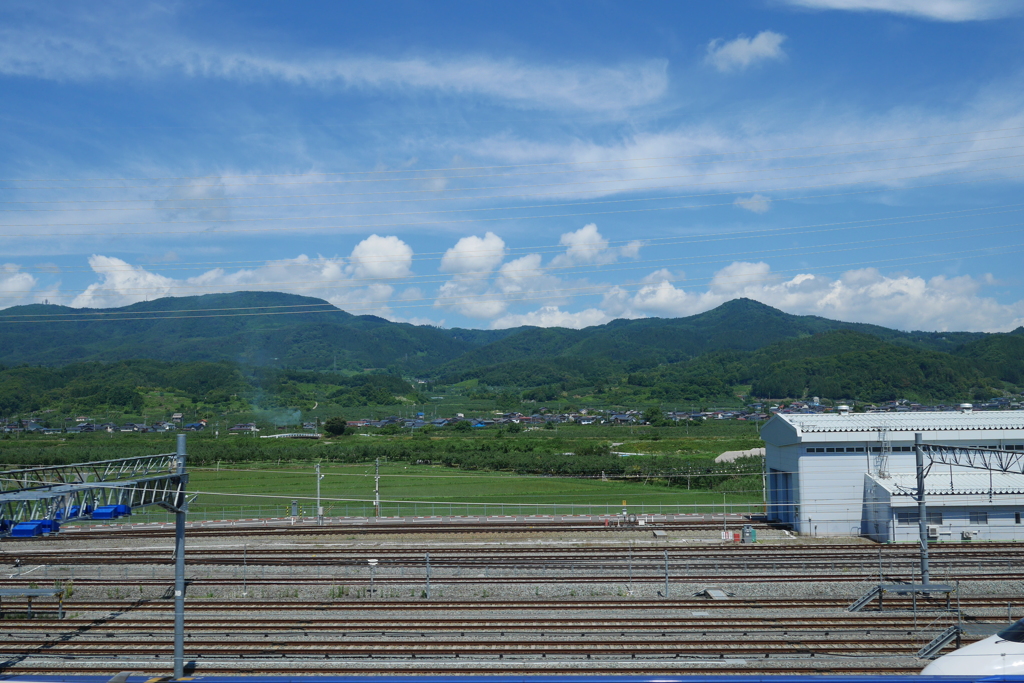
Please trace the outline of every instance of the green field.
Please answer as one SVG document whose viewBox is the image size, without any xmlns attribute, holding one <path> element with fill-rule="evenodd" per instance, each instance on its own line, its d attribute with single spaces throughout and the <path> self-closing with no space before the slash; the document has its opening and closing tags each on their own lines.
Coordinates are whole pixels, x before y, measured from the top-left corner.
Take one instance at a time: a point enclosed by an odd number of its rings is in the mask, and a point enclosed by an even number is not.
<svg viewBox="0 0 1024 683">
<path fill-rule="evenodd" d="M 423 465 L 385 464 L 381 465 L 381 515 L 572 514 L 621 510 L 623 499 L 634 512 L 677 511 L 721 511 L 723 502 L 740 512 L 763 502 L 760 487 L 746 491 L 689 491 L 661 483 L 515 475 L 497 472 L 463 472 L 446 467 Z M 292 499 L 298 499 L 304 514 L 315 514 L 316 481 L 313 467 L 253 467 L 191 469 L 189 489 L 199 494 L 191 506 L 194 514 L 239 516 L 233 511 L 241 506 L 247 509 L 262 508 L 265 516 L 285 514 Z M 372 513 L 374 465 L 322 465 L 321 495 L 326 515 L 364 515 Z"/>
<path fill-rule="evenodd" d="M 569 426 L 511 434 L 488 429 L 465 434 L 449 431 L 434 434 L 353 436 L 315 441 L 278 440 L 191 434 L 187 436 L 192 518 L 205 519 L 288 516 L 292 499 L 299 501 L 302 515 L 314 516 L 316 495 L 315 464 L 320 461 L 324 476 L 320 490 L 326 515 L 372 516 L 374 458 L 381 458 L 381 514 L 385 516 L 411 515 L 594 514 L 621 511 L 623 499 L 631 512 L 721 512 L 723 505 L 735 512 L 759 512 L 763 501 L 760 465 L 743 473 L 706 475 L 717 453 L 760 446 L 755 424 L 722 422 L 687 431 L 677 428 L 622 428 Z M 2 469 L 113 459 L 175 450 L 173 434 L 98 434 L 39 436 L 0 440 L 0 462 L 10 463 Z M 138 511 L 137 521 L 167 519 L 166 513 L 156 509 Z M 647 454 L 621 458 L 607 450 Z"/>
</svg>

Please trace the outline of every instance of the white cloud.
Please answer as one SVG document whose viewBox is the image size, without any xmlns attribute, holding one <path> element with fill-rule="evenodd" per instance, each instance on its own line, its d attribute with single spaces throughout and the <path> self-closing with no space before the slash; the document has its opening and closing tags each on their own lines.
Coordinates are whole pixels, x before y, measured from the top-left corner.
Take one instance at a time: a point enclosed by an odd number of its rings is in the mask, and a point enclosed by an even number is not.
<svg viewBox="0 0 1024 683">
<path fill-rule="evenodd" d="M 722 39 L 717 39 L 710 41 L 707 47 L 706 61 L 711 64 L 720 72 L 742 71 L 757 63 L 772 60 L 783 60 L 786 56 L 781 46 L 786 39 L 785 35 L 766 30 L 751 38 L 742 35 L 733 40 L 727 42 Z"/>
<path fill-rule="evenodd" d="M 351 252 L 348 269 L 357 278 L 398 278 L 410 276 L 413 256 L 413 250 L 402 240 L 394 236 L 382 237 L 374 234 L 357 244 Z"/>
<path fill-rule="evenodd" d="M 395 291 L 391 285 L 383 284 L 372 284 L 365 287 L 354 287 L 350 288 L 338 287 L 334 292 L 326 291 L 321 297 L 339 308 L 350 312 L 356 315 L 375 315 L 389 319 L 394 319 L 393 313 L 388 303 Z M 308 292 L 299 292 L 308 295 L 317 296 Z"/>
<path fill-rule="evenodd" d="M 491 322 L 491 329 L 501 329 L 526 325 L 541 327 L 562 327 L 576 329 L 603 324 L 612 320 L 605 312 L 595 308 L 591 308 L 575 313 L 563 311 L 557 306 L 544 306 L 537 310 L 523 314 L 508 315 Z"/>
<path fill-rule="evenodd" d="M 662 268 L 649 274 L 642 279 L 642 282 L 646 284 L 656 284 L 665 281 L 674 281 L 685 278 L 685 274 L 681 271 L 674 273 L 668 269 Z"/>
<path fill-rule="evenodd" d="M 546 273 L 541 264 L 542 258 L 540 254 L 529 254 L 520 258 L 508 262 L 502 265 L 498 272 L 495 283 L 498 289 L 504 293 L 521 295 L 533 292 L 544 292 L 549 294 L 561 284 L 561 279 Z"/>
<path fill-rule="evenodd" d="M 559 245 L 567 247 L 565 252 L 552 259 L 551 265 L 557 267 L 564 267 L 589 264 L 604 265 L 615 262 L 621 256 L 632 258 L 637 257 L 644 242 L 637 240 L 632 241 L 620 248 L 610 248 L 608 240 L 603 237 L 594 223 L 590 223 L 575 231 L 562 234 L 560 238 Z"/>
<path fill-rule="evenodd" d="M 726 295 L 745 291 L 751 286 L 761 286 L 765 283 L 775 278 L 770 274 L 770 267 L 767 263 L 734 262 L 715 273 L 709 285 L 710 292 Z"/>
<path fill-rule="evenodd" d="M 34 276 L 20 271 L 20 266 L 10 263 L 0 264 L 0 309 L 32 302 L 38 297 L 34 297 L 36 287 L 38 282 Z"/>
<path fill-rule="evenodd" d="M 647 60 L 609 66 L 596 64 L 550 65 L 478 54 L 389 58 L 373 55 L 301 54 L 301 48 L 291 50 L 299 57 L 279 57 L 263 46 L 254 49 L 196 41 L 173 32 L 174 22 L 165 15 L 174 11 L 168 7 L 157 16 L 133 7 L 119 11 L 92 7 L 75 12 L 74 8 L 57 16 L 44 10 L 23 11 L 17 20 L 0 29 L 0 74 L 63 81 L 179 76 L 247 82 L 282 82 L 303 87 L 368 89 L 393 91 L 428 90 L 455 96 L 473 95 L 503 100 L 515 105 L 551 109 L 563 108 L 602 111 L 616 111 L 650 104 L 664 95 L 668 85 L 667 60 Z"/>
<path fill-rule="evenodd" d="M 472 236 L 461 238 L 454 247 L 449 248 L 443 256 L 439 269 L 443 272 L 451 273 L 484 275 L 491 272 L 503 261 L 505 254 L 505 244 L 503 240 L 492 232 L 487 232 L 483 238 Z"/>
<path fill-rule="evenodd" d="M 620 255 L 625 258 L 638 258 L 640 249 L 647 244 L 642 240 L 632 240 L 619 249 Z"/>
<path fill-rule="evenodd" d="M 148 271 L 141 267 L 131 265 L 121 259 L 99 255 L 92 255 L 88 261 L 91 268 L 100 275 L 101 281 L 90 285 L 72 301 L 71 306 L 77 308 L 104 308 L 122 306 L 141 301 L 177 294 L 177 281 Z"/>
<path fill-rule="evenodd" d="M 811 314 L 838 320 L 869 323 L 904 330 L 948 331 L 952 330 L 1007 331 L 1024 324 L 1024 301 L 1004 304 L 981 294 L 982 287 L 993 282 L 990 276 L 978 278 L 936 276 L 929 278 L 899 274 L 886 275 L 874 268 L 852 270 L 834 278 L 805 273 L 785 279 L 773 273 L 767 263 L 735 262 L 717 272 L 707 289 L 684 289 L 663 278 L 645 285 L 632 294 L 620 287 L 613 287 L 605 296 L 602 308 L 614 317 L 637 317 L 650 316 L 675 317 L 691 315 L 708 310 L 734 298 L 750 298 L 794 314 Z"/>
<path fill-rule="evenodd" d="M 569 162 L 599 169 L 587 174 L 594 192 L 577 192 L 574 175 L 552 176 L 551 182 L 567 182 L 559 198 L 570 199 L 612 196 L 640 190 L 679 197 L 680 204 L 696 207 L 734 204 L 737 196 L 747 202 L 756 195 L 769 198 L 773 204 L 793 196 L 805 196 L 861 190 L 914 187 L 932 183 L 959 182 L 974 176 L 957 177 L 957 173 L 972 174 L 984 170 L 992 179 L 1020 183 L 1018 160 L 1001 156 L 1013 155 L 991 131 L 1010 130 L 1024 125 L 1024 78 L 1016 75 L 982 86 L 955 108 L 936 108 L 912 104 L 881 110 L 822 108 L 795 111 L 785 104 L 728 114 L 719 120 L 651 132 L 643 130 L 608 143 L 579 139 L 564 143 L 538 142 L 505 134 L 475 142 L 471 153 L 503 163 Z M 837 159 L 828 152 L 871 141 L 927 138 L 945 136 L 943 149 L 915 151 L 891 146 L 872 146 L 866 154 L 843 159 L 841 166 L 823 168 Z M 775 155 L 754 152 L 791 148 L 818 149 L 823 155 L 794 162 L 769 159 Z M 621 163 L 621 159 L 646 159 L 673 157 L 673 169 L 653 174 L 644 163 Z M 799 170 L 779 173 L 780 169 L 821 164 L 823 176 Z M 977 131 L 952 138 L 949 131 Z M 942 156 L 914 159 L 921 154 Z"/>
<path fill-rule="evenodd" d="M 488 287 L 486 280 L 456 278 L 441 285 L 434 305 L 438 307 L 452 309 L 468 317 L 480 319 L 491 319 L 500 315 L 507 309 L 507 304 L 504 299 L 504 295 Z"/>
<path fill-rule="evenodd" d="M 603 237 L 598 230 L 596 224 L 590 223 L 576 231 L 562 234 L 559 241 L 560 245 L 567 247 L 566 252 L 552 260 L 552 265 L 603 264 L 611 263 L 616 259 L 616 255 L 608 249 L 608 240 Z"/>
<path fill-rule="evenodd" d="M 452 247 L 447 250 L 442 258 L 439 268 L 442 272 L 452 273 L 454 277 L 439 288 L 435 306 L 453 309 L 469 317 L 487 319 L 496 317 L 505 311 L 507 305 L 500 293 L 489 286 L 490 275 L 504 260 L 506 250 L 504 241 L 492 232 L 487 232 L 484 237 L 470 236 L 462 238 Z"/>
<path fill-rule="evenodd" d="M 766 213 L 771 207 L 771 198 L 756 193 L 748 197 L 738 197 L 734 202 L 735 205 L 752 212 L 760 214 Z"/>
<path fill-rule="evenodd" d="M 1018 0 L 782 0 L 791 5 L 815 9 L 886 12 L 940 21 L 957 22 L 993 19 L 1020 13 L 1024 5 Z"/>
<path fill-rule="evenodd" d="M 269 261 L 259 267 L 229 271 L 218 267 L 189 278 L 177 279 L 156 273 L 114 257 L 92 255 L 88 263 L 100 280 L 91 284 L 71 302 L 72 307 L 106 308 L 122 306 L 167 296 L 186 296 L 239 291 L 281 291 L 320 298 L 355 314 L 373 314 L 391 318 L 389 303 L 395 295 L 394 283 L 365 281 L 377 279 L 399 280 L 411 273 L 412 249 L 398 238 L 373 235 L 356 245 L 350 258 L 299 255 L 294 258 Z"/>
</svg>

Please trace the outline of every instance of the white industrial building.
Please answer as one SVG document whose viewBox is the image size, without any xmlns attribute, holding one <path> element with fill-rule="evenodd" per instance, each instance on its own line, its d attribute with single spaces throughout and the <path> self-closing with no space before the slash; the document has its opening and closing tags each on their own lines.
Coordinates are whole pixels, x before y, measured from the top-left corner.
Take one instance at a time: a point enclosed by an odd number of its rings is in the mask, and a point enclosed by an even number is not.
<svg viewBox="0 0 1024 683">
<path fill-rule="evenodd" d="M 978 470 L 962 471 L 945 465 L 933 467 L 924 481 L 927 506 L 927 534 L 931 541 L 954 541 L 979 539 L 1004 541 L 1024 538 L 1021 516 L 1024 511 L 1024 475 L 1017 473 L 988 472 Z M 919 541 L 919 535 L 916 475 L 898 474 L 883 478 L 865 474 L 864 489 L 864 534 L 878 542 Z"/>
<path fill-rule="evenodd" d="M 768 518 L 787 524 L 802 534 L 828 536 L 868 535 L 882 542 L 916 539 L 917 528 L 914 436 L 921 432 L 924 443 L 1024 451 L 1024 411 L 989 411 L 976 413 L 966 408 L 958 412 L 776 414 L 760 431 L 766 447 Z M 1024 476 L 941 465 L 932 468 L 926 482 L 926 497 L 934 540 L 1024 538 L 1020 514 L 1024 509 Z"/>
</svg>

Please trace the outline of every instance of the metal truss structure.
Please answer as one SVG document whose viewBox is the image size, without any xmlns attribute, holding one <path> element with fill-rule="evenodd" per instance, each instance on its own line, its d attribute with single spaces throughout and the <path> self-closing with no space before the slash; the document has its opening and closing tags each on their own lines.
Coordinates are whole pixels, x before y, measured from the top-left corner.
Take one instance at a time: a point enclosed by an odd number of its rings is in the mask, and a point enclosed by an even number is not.
<svg viewBox="0 0 1024 683">
<path fill-rule="evenodd" d="M 73 518 L 86 515 L 86 506 L 125 504 L 133 508 L 151 505 L 159 505 L 175 513 L 175 535 L 174 558 L 175 564 L 173 669 L 175 680 L 184 677 L 184 582 L 185 525 L 188 503 L 185 493 L 187 484 L 185 435 L 178 435 L 176 453 L 145 456 L 105 461 L 0 472 L 0 511 L 3 519 L 13 523 L 35 519 Z M 76 515 L 68 516 L 75 504 L 79 506 Z"/>
<path fill-rule="evenodd" d="M 86 516 L 87 511 L 103 505 L 126 505 L 132 508 L 156 505 L 175 511 L 183 507 L 187 475 L 183 474 L 183 455 L 169 453 L 105 461 L 35 468 L 0 472 L 0 518 L 12 524 L 35 519 L 66 520 Z"/>
<path fill-rule="evenodd" d="M 933 444 L 921 444 L 924 453 L 930 460 L 932 465 L 937 464 L 949 465 L 993 471 L 1019 473 L 1024 474 L 1024 451 L 1016 451 Z"/>
</svg>

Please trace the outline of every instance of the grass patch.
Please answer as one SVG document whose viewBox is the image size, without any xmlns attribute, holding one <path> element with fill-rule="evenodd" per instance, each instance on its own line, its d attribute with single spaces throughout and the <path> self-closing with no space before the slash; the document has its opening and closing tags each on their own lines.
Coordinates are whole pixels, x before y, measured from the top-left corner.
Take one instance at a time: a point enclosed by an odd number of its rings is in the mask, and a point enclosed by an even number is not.
<svg viewBox="0 0 1024 683">
<path fill-rule="evenodd" d="M 662 480 L 630 481 L 529 476 L 498 472 L 468 472 L 439 466 L 386 463 L 381 465 L 381 515 L 574 514 L 595 514 L 620 510 L 624 499 L 632 512 L 674 511 L 680 505 L 700 512 L 721 511 L 723 502 L 739 511 L 754 511 L 762 500 L 759 478 L 743 477 L 743 485 L 708 491 L 669 487 Z M 189 489 L 200 494 L 191 507 L 191 514 L 212 518 L 247 516 L 288 516 L 292 498 L 299 501 L 300 515 L 315 515 L 316 479 L 311 465 L 268 466 L 257 462 L 251 465 L 233 465 L 231 469 L 191 469 Z M 372 515 L 374 468 L 372 464 L 322 465 L 321 497 L 325 515 Z"/>
</svg>

